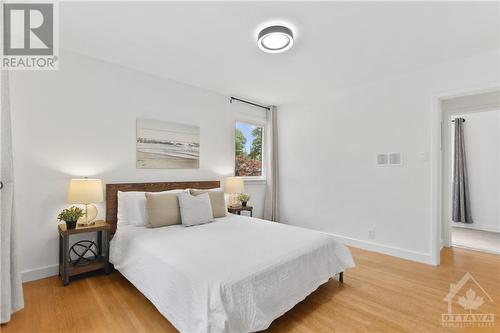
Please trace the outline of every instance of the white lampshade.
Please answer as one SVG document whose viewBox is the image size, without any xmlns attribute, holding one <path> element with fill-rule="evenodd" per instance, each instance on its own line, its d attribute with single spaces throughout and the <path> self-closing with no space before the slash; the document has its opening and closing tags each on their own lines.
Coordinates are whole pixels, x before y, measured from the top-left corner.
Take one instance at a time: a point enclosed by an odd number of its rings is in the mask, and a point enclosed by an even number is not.
<svg viewBox="0 0 500 333">
<path fill-rule="evenodd" d="M 227 193 L 235 194 L 236 193 L 244 193 L 245 189 L 244 188 L 244 181 L 242 177 L 229 177 L 225 179 L 224 190 Z"/>
<path fill-rule="evenodd" d="M 85 204 L 98 203 L 103 201 L 103 192 L 102 181 L 99 179 L 86 179 L 72 179 L 69 186 L 67 199 L 67 203 L 72 204 Z"/>
</svg>

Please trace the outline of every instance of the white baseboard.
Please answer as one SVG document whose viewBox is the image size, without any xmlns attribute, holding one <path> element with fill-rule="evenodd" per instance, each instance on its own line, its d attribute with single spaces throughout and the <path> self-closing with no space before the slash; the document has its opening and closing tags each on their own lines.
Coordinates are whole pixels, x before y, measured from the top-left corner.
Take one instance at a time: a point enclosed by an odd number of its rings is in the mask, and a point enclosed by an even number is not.
<svg viewBox="0 0 500 333">
<path fill-rule="evenodd" d="M 473 251 L 488 253 L 493 254 L 500 255 L 500 251 L 493 250 L 489 249 L 480 249 L 466 246 L 459 244 L 452 244 L 452 246 L 456 248 L 460 248 Z"/>
<path fill-rule="evenodd" d="M 476 230 L 500 233 L 500 228 L 491 226 L 476 226 L 472 224 L 468 225 L 468 224 L 459 223 L 451 222 L 451 226 L 453 227 L 469 229 Z"/>
<path fill-rule="evenodd" d="M 59 265 L 57 264 L 52 264 L 54 265 L 50 265 L 22 271 L 21 274 L 22 282 L 27 282 L 41 279 L 49 277 L 58 275 L 59 271 Z"/>
<path fill-rule="evenodd" d="M 404 249 L 397 247 L 382 244 L 353 238 L 334 234 L 325 232 L 332 236 L 337 240 L 343 244 L 363 249 L 370 251 L 384 254 L 414 261 L 431 265 L 438 265 L 434 261 L 430 253 L 425 253 Z"/>
</svg>

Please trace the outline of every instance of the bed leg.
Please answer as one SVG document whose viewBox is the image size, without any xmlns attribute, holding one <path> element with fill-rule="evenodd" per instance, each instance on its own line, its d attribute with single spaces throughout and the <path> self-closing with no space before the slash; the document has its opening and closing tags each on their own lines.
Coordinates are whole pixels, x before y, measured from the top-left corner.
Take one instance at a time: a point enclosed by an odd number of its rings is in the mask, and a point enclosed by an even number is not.
<svg viewBox="0 0 500 333">
<path fill-rule="evenodd" d="M 339 275 L 339 281 L 342 285 L 344 281 L 343 276 L 343 272 L 340 272 Z"/>
</svg>

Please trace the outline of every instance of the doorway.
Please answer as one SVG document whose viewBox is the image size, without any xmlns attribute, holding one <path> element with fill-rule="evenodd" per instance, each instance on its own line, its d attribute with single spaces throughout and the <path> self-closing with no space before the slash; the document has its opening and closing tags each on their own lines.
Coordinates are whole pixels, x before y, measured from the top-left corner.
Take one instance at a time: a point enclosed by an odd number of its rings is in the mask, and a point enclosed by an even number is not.
<svg viewBox="0 0 500 333">
<path fill-rule="evenodd" d="M 441 101 L 442 119 L 442 143 L 443 223 L 442 227 L 443 245 L 447 247 L 452 246 L 492 253 L 500 254 L 500 91 L 491 92 L 446 99 Z"/>
</svg>

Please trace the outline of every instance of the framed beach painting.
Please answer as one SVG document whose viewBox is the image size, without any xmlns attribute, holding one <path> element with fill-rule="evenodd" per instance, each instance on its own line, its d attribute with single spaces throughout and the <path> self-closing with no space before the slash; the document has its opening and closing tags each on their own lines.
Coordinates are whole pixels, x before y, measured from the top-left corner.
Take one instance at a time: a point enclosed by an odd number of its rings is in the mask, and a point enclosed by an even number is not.
<svg viewBox="0 0 500 333">
<path fill-rule="evenodd" d="M 199 168 L 200 140 L 200 130 L 198 126 L 189 125 L 150 119 L 137 119 L 136 140 L 136 164 L 137 168 L 152 169 L 194 169 Z"/>
</svg>

